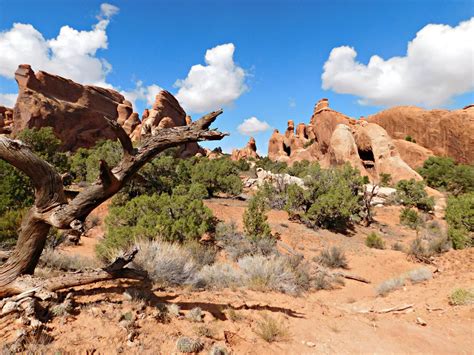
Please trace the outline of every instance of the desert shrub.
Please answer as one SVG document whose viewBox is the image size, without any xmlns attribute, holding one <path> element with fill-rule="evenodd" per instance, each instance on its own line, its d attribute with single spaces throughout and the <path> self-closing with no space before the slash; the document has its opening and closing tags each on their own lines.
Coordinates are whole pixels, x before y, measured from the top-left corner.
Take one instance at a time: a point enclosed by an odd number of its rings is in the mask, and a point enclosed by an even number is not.
<svg viewBox="0 0 474 355">
<path fill-rule="evenodd" d="M 386 248 L 385 247 L 385 243 L 382 237 L 381 237 L 377 234 L 375 232 L 371 232 L 366 238 L 365 243 L 369 248 L 382 249 Z"/>
<path fill-rule="evenodd" d="M 427 268 L 420 268 L 409 271 L 405 276 L 413 283 L 417 283 L 429 280 L 433 277 L 431 270 Z"/>
<path fill-rule="evenodd" d="M 20 227 L 22 218 L 25 212 L 25 209 L 21 209 L 17 210 L 8 210 L 1 214 L 0 215 L 0 248 L 8 249 L 14 246 L 16 242 L 18 235 L 18 230 Z"/>
<path fill-rule="evenodd" d="M 436 157 L 434 156 L 427 159 L 419 170 L 420 175 L 424 178 L 428 186 L 438 189 L 442 189 L 457 195 L 474 191 L 474 165 L 468 165 L 456 164 L 452 158 L 446 157 Z"/>
<path fill-rule="evenodd" d="M 448 235 L 455 249 L 460 249 L 474 246 L 474 192 L 456 196 L 449 196 L 446 211 L 446 220 L 449 226 L 448 231 Z"/>
<path fill-rule="evenodd" d="M 402 288 L 405 284 L 405 279 L 402 277 L 396 277 L 398 278 L 393 278 L 385 281 L 380 284 L 376 287 L 376 291 L 377 295 L 382 296 L 384 296 L 393 291 Z"/>
<path fill-rule="evenodd" d="M 288 185 L 287 194 L 287 200 L 284 208 L 288 213 L 291 218 L 297 217 L 299 218 L 306 213 L 309 203 L 307 199 L 305 194 L 305 190 L 301 187 L 295 184 Z"/>
<path fill-rule="evenodd" d="M 381 186 L 385 187 L 387 186 L 391 186 L 392 177 L 391 174 L 385 173 L 381 173 L 380 175 L 379 173 L 380 185 Z"/>
<path fill-rule="evenodd" d="M 61 141 L 55 136 L 51 127 L 44 127 L 39 129 L 35 128 L 31 129 L 24 129 L 19 133 L 17 138 L 29 146 L 34 153 L 54 166 L 57 171 L 61 173 L 67 171 L 69 168 L 69 164 L 67 156 L 65 154 L 60 152 Z"/>
<path fill-rule="evenodd" d="M 249 171 L 251 166 L 250 165 L 248 161 L 244 159 L 240 159 L 236 161 L 233 161 L 233 163 L 237 169 L 241 172 L 245 172 Z"/>
<path fill-rule="evenodd" d="M 242 274 L 240 270 L 234 268 L 230 265 L 226 263 L 216 263 L 212 265 L 207 265 L 202 268 L 197 275 L 193 284 L 197 287 L 211 289 L 217 289 L 230 288 L 235 287 L 240 285 L 242 281 Z"/>
<path fill-rule="evenodd" d="M 332 274 L 324 269 L 319 269 L 313 277 L 311 281 L 311 286 L 316 290 L 330 290 L 334 289 L 338 285 L 344 285 L 344 279 L 340 276 Z"/>
<path fill-rule="evenodd" d="M 416 181 L 414 178 L 409 180 L 400 180 L 396 185 L 397 192 L 396 195 L 396 200 L 403 205 L 409 207 L 415 207 L 419 209 L 427 212 L 433 210 L 434 206 L 434 199 L 431 197 L 429 197 L 424 189 L 425 185 L 422 181 Z"/>
<path fill-rule="evenodd" d="M 78 255 L 69 255 L 61 252 L 55 249 L 49 248 L 45 248 L 42 253 L 40 260 L 40 265 L 44 267 L 48 267 L 52 269 L 60 270 L 65 271 L 78 271 L 86 269 L 91 269 L 100 267 L 102 265 L 96 259 L 85 257 Z"/>
<path fill-rule="evenodd" d="M 474 293 L 473 291 L 461 288 L 459 288 L 454 291 L 453 291 L 449 297 L 449 303 L 452 305 L 466 305 L 474 303 Z"/>
<path fill-rule="evenodd" d="M 353 222 L 359 219 L 359 214 L 361 210 L 361 197 L 359 193 L 362 188 L 362 179 L 358 171 L 347 165 L 341 168 L 327 169 L 321 169 L 318 164 L 312 164 L 308 166 L 305 182 L 306 189 L 293 185 L 288 186 L 288 196 L 285 208 L 292 217 L 298 217 L 306 224 L 311 227 L 320 227 L 338 230 L 345 230 Z"/>
<path fill-rule="evenodd" d="M 287 172 L 288 168 L 287 164 L 283 162 L 278 162 L 270 160 L 268 157 L 264 157 L 256 161 L 256 168 L 262 168 L 263 170 L 270 171 L 273 173 L 285 173 Z"/>
<path fill-rule="evenodd" d="M 299 292 L 297 276 L 286 258 L 277 256 L 268 257 L 260 256 L 246 256 L 239 260 L 238 263 L 243 275 L 242 282 L 244 286 L 261 291 L 276 291 L 291 294 L 296 294 Z"/>
<path fill-rule="evenodd" d="M 212 197 L 217 193 L 223 193 L 231 195 L 239 195 L 242 190 L 242 183 L 239 174 L 239 170 L 231 160 L 227 158 L 214 159 L 210 160 L 206 158 L 202 158 L 191 168 L 191 178 L 192 182 L 199 183 L 203 185 L 207 189 L 208 195 Z"/>
<path fill-rule="evenodd" d="M 269 207 L 269 208 L 274 209 L 283 210 L 287 202 L 287 194 L 288 186 L 283 185 L 278 187 L 278 188 L 270 183 L 266 182 L 258 189 L 257 195 L 258 197 L 262 198 Z"/>
<path fill-rule="evenodd" d="M 298 161 L 294 163 L 291 167 L 288 167 L 287 172 L 289 175 L 296 176 L 302 178 L 306 177 L 307 173 L 308 173 L 308 169 L 310 165 L 310 162 L 306 160 L 302 160 L 304 161 Z M 319 163 L 314 163 L 317 164 Z"/>
<path fill-rule="evenodd" d="M 127 247 L 133 243 L 135 239 L 143 238 L 152 239 L 158 238 L 171 242 L 181 242 L 199 239 L 204 233 L 213 229 L 213 217 L 211 212 L 200 199 L 193 198 L 191 194 L 192 185 L 186 194 L 178 187 L 171 195 L 164 193 L 160 195 L 141 195 L 129 201 L 123 206 L 116 206 L 111 208 L 105 221 L 107 228 L 106 236 L 97 246 L 98 256 L 105 257 L 108 250 Z"/>
<path fill-rule="evenodd" d="M 406 141 L 416 143 L 416 140 L 409 135 L 408 134 L 405 138 Z"/>
<path fill-rule="evenodd" d="M 284 323 L 277 320 L 265 314 L 256 324 L 256 328 L 254 331 L 258 336 L 268 343 L 272 343 L 272 342 L 285 340 L 289 337 L 289 332 L 287 328 Z"/>
<path fill-rule="evenodd" d="M 32 205 L 34 198 L 33 189 L 29 178 L 4 160 L 0 160 L 0 220 L 2 214 L 7 210 L 18 210 Z M 28 145 L 35 154 L 51 164 L 61 173 L 68 170 L 68 164 L 66 155 L 58 151 L 62 141 L 56 138 L 51 127 L 37 129 L 26 129 L 19 133 L 18 138 Z"/>
<path fill-rule="evenodd" d="M 119 162 L 122 157 L 122 148 L 119 142 L 106 140 L 97 143 L 94 147 L 89 149 L 84 148 L 80 148 L 70 157 L 71 173 L 74 175 L 77 182 L 85 181 L 89 182 L 93 182 L 99 177 L 99 172 L 100 160 L 104 160 L 111 168 Z"/>
<path fill-rule="evenodd" d="M 181 337 L 177 340 L 176 344 L 176 348 L 179 352 L 184 353 L 197 353 L 201 351 L 204 347 L 204 343 L 198 338 Z"/>
<path fill-rule="evenodd" d="M 271 229 L 267 221 L 266 210 L 267 212 L 267 206 L 265 200 L 259 196 L 255 196 L 250 199 L 248 206 L 243 215 L 243 219 L 244 229 L 245 234 L 252 239 L 256 239 L 265 238 L 271 237 Z"/>
<path fill-rule="evenodd" d="M 186 315 L 186 319 L 193 322 L 202 322 L 204 316 L 201 308 L 199 307 L 193 307 Z"/>
<path fill-rule="evenodd" d="M 346 257 L 344 252 L 341 248 L 334 246 L 334 247 L 323 250 L 317 259 L 318 262 L 324 266 L 331 268 L 347 268 L 348 266 Z"/>
<path fill-rule="evenodd" d="M 411 208 L 403 208 L 400 213 L 400 216 L 399 216 L 401 224 L 407 226 L 412 229 L 417 230 L 424 224 L 422 217 L 418 214 L 416 210 Z"/>
<path fill-rule="evenodd" d="M 256 238 L 250 238 L 239 232 L 238 231 L 234 223 L 229 224 L 219 223 L 216 228 L 216 240 L 219 246 L 222 247 L 232 260 L 237 260 L 245 256 L 252 255 L 260 255 L 269 256 L 277 253 L 276 246 L 276 239 L 272 237 Z"/>
<path fill-rule="evenodd" d="M 213 245 L 203 245 L 196 241 L 191 241 L 184 244 L 184 248 L 189 251 L 194 262 L 201 267 L 208 265 L 214 264 L 216 258 L 217 250 Z"/>
<path fill-rule="evenodd" d="M 405 249 L 402 243 L 398 242 L 395 242 L 392 246 L 392 250 L 399 251 L 404 251 Z"/>
<path fill-rule="evenodd" d="M 144 241 L 137 242 L 140 251 L 136 256 L 133 262 L 139 268 L 147 272 L 150 278 L 155 282 L 159 284 L 170 285 L 181 285 L 192 282 L 198 270 L 198 266 L 193 260 L 190 253 L 183 246 L 157 241 Z"/>
</svg>

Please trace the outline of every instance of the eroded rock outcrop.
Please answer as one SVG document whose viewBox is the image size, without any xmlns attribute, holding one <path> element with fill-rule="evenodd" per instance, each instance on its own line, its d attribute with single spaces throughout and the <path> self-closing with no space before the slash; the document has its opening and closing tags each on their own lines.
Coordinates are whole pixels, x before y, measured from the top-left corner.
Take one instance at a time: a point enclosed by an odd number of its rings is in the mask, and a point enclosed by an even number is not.
<svg viewBox="0 0 474 355">
<path fill-rule="evenodd" d="M 12 132 L 13 126 L 13 109 L 2 106 L 0 106 L 0 134 L 9 134 Z"/>
<path fill-rule="evenodd" d="M 62 150 L 74 150 L 80 147 L 91 147 L 98 141 L 104 139 L 115 139 L 116 135 L 108 125 L 104 116 L 117 120 L 119 114 L 117 109 L 120 104 L 127 104 L 125 98 L 119 93 L 113 90 L 94 86 L 82 85 L 67 79 L 41 71 L 36 73 L 32 70 L 30 65 L 20 65 L 15 74 L 15 78 L 19 87 L 19 93 L 13 113 L 13 136 L 26 128 L 52 127 L 55 134 L 63 143 Z"/>
<path fill-rule="evenodd" d="M 309 125 L 299 124 L 295 136 L 294 131 L 294 122 L 290 120 L 284 135 L 275 130 L 270 140 L 268 155 L 271 160 L 286 162 L 290 165 L 299 160 L 318 161 L 322 167 L 336 166 L 348 163 L 372 180 L 377 181 L 381 173 L 391 174 L 394 182 L 404 179 L 414 178 L 418 180 L 422 178 L 402 159 L 395 144 L 385 130 L 381 127 L 363 120 L 355 120 L 330 108 L 328 99 L 322 99 L 316 105 Z"/>
<path fill-rule="evenodd" d="M 241 159 L 247 159 L 252 158 L 257 159 L 260 157 L 257 153 L 257 149 L 255 140 L 252 136 L 245 147 L 241 149 L 233 149 L 231 156 L 231 160 L 237 161 Z"/>
<path fill-rule="evenodd" d="M 422 167 L 425 160 L 434 155 L 434 153 L 430 150 L 425 148 L 418 144 L 401 139 L 392 139 L 395 145 L 400 154 L 400 156 L 411 168 L 416 169 Z"/>
<path fill-rule="evenodd" d="M 474 163 L 474 107 L 470 105 L 463 109 L 448 111 L 450 110 L 427 110 L 412 106 L 406 106 L 394 107 L 383 111 L 368 117 L 368 121 L 378 124 L 386 130 L 393 139 L 405 139 L 406 136 L 410 136 L 415 139 L 416 143 L 432 151 L 434 155 L 452 157 L 457 161 L 463 163 Z"/>
</svg>

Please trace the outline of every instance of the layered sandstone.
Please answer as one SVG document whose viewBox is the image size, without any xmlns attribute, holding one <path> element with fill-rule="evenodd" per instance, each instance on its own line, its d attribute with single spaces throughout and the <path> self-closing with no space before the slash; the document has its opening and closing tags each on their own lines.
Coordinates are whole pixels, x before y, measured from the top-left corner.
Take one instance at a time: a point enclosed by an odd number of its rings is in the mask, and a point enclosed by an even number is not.
<svg viewBox="0 0 474 355">
<path fill-rule="evenodd" d="M 289 121 L 285 134 L 281 134 L 276 129 L 270 139 L 268 155 L 270 159 L 291 164 L 300 160 L 318 161 L 322 167 L 336 166 L 348 163 L 372 180 L 377 181 L 382 173 L 392 175 L 392 181 L 396 182 L 402 179 L 416 179 L 420 181 L 421 177 L 402 158 L 395 143 L 384 129 L 378 125 L 369 123 L 364 120 L 356 120 L 334 110 L 329 107 L 327 98 L 319 101 L 316 105 L 309 125 L 299 124 L 295 136 L 294 131 L 294 121 Z"/>
<path fill-rule="evenodd" d="M 393 139 L 394 144 L 399 152 L 401 157 L 411 168 L 416 169 L 422 167 L 425 160 L 434 155 L 434 154 L 431 150 L 427 149 L 416 143 L 410 142 L 403 139 Z"/>
<path fill-rule="evenodd" d="M 406 136 L 410 136 L 415 139 L 416 143 L 432 151 L 434 155 L 452 157 L 457 161 L 463 163 L 474 163 L 474 108 L 471 104 L 463 109 L 453 110 L 427 110 L 412 106 L 406 106 L 394 107 L 383 111 L 368 117 L 368 121 L 375 123 L 383 127 L 393 139 L 405 139 Z"/>
<path fill-rule="evenodd" d="M 2 106 L 0 106 L 0 134 L 7 134 L 11 133 L 13 126 L 13 109 Z"/>
<path fill-rule="evenodd" d="M 248 159 L 250 158 L 257 159 L 260 157 L 257 153 L 257 149 L 255 140 L 252 136 L 245 147 L 241 149 L 233 149 L 231 156 L 231 160 L 237 161 L 241 159 Z"/>
<path fill-rule="evenodd" d="M 118 116 L 118 105 L 127 103 L 124 97 L 116 91 L 95 86 L 81 85 L 70 80 L 41 71 L 35 73 L 29 65 L 20 65 L 15 74 L 15 78 L 19 87 L 19 93 L 13 113 L 13 136 L 26 128 L 52 127 L 55 134 L 62 142 L 62 150 L 74 150 L 80 147 L 92 147 L 98 140 L 109 139 L 116 139 L 116 135 L 107 123 L 105 117 L 116 120 Z"/>
</svg>

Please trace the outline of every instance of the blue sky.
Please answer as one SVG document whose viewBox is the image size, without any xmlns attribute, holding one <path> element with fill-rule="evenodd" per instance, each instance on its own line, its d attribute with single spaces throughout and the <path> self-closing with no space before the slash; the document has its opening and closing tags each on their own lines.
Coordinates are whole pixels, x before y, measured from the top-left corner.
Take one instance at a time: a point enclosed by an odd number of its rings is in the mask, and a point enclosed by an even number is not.
<svg viewBox="0 0 474 355">
<path fill-rule="evenodd" d="M 84 49 L 84 56 L 106 60 L 112 68 L 97 81 L 93 76 L 94 70 L 85 69 L 90 64 L 103 71 L 109 67 L 104 62 L 80 61 L 72 58 L 67 68 L 48 59 L 33 66 L 34 70 L 58 68 L 60 73 L 83 72 L 69 76 L 79 81 L 90 73 L 90 79 L 134 95 L 136 111 L 141 112 L 146 105 L 146 93 L 153 93 L 152 84 L 178 94 L 177 80 L 184 80 L 183 86 L 188 87 L 179 94 L 189 112 L 222 104 L 225 111 L 216 125 L 221 129 L 231 132 L 231 136 L 219 143 L 226 151 L 244 145 L 249 138 L 236 129 L 246 119 L 253 117 L 268 124 L 258 126 L 263 132 L 253 132 L 260 152 L 266 154 L 267 143 L 273 127 L 284 131 L 288 119 L 308 123 L 317 99 L 329 97 L 331 107 L 353 117 L 375 113 L 384 107 L 399 104 L 417 104 L 431 108 L 458 108 L 474 102 L 473 92 L 474 40 L 466 41 L 466 36 L 473 33 L 472 26 L 459 26 L 461 22 L 470 20 L 474 15 L 474 1 L 289 1 L 224 1 L 106 1 L 114 7 L 100 9 L 103 1 L 49 1 L 0 0 L 0 49 L 4 49 L 0 56 L 0 94 L 16 93 L 17 89 L 9 71 L 15 61 L 28 62 L 36 60 L 26 48 L 7 42 L 14 37 L 6 37 L 14 23 L 31 24 L 45 41 L 57 38 L 61 27 L 67 26 L 78 31 L 89 31 L 100 22 L 106 37 L 100 36 L 80 39 L 92 47 Z M 190 76 L 190 70 L 194 65 L 210 66 L 205 60 L 206 51 L 224 44 L 233 44 L 233 57 L 229 46 L 214 52 L 217 71 L 203 69 L 209 76 Z M 65 58 L 70 58 L 74 47 L 79 47 L 71 34 L 71 42 L 57 41 L 57 46 L 51 45 L 48 50 L 60 48 Z M 414 49 L 412 58 L 406 61 L 389 58 L 407 56 L 407 46 L 424 27 L 423 35 Z M 222 77 L 203 97 L 194 97 L 200 88 Z M 382 62 L 366 67 L 373 55 L 381 57 Z M 24 36 L 35 35 L 30 29 L 22 28 Z M 342 46 L 351 46 L 358 56 L 346 47 L 331 51 Z M 425 27 L 431 24 L 442 24 L 446 27 Z M 11 52 L 17 51 L 16 55 L 5 55 L 6 48 Z M 196 119 L 203 112 L 192 112 Z M 80 70 L 72 67 L 77 61 Z"/>
</svg>

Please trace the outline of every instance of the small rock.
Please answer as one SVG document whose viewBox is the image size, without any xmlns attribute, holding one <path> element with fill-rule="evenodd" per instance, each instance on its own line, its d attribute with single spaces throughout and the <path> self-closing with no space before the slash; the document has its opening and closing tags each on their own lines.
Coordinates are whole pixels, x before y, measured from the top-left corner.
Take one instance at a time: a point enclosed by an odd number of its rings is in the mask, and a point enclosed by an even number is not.
<svg viewBox="0 0 474 355">
<path fill-rule="evenodd" d="M 30 322 L 30 326 L 34 329 L 38 328 L 42 326 L 42 322 L 37 319 L 31 319 Z"/>
<path fill-rule="evenodd" d="M 317 345 L 315 343 L 311 342 L 306 342 L 305 345 L 309 347 L 314 347 Z"/>
<path fill-rule="evenodd" d="M 7 301 L 9 302 L 6 302 L 2 309 L 1 315 L 2 313 L 2 315 L 10 313 L 17 310 L 18 306 L 16 302 L 11 301 Z"/>
<path fill-rule="evenodd" d="M 426 326 L 427 324 L 422 318 L 418 317 L 416 319 L 416 323 L 422 326 Z"/>
</svg>

